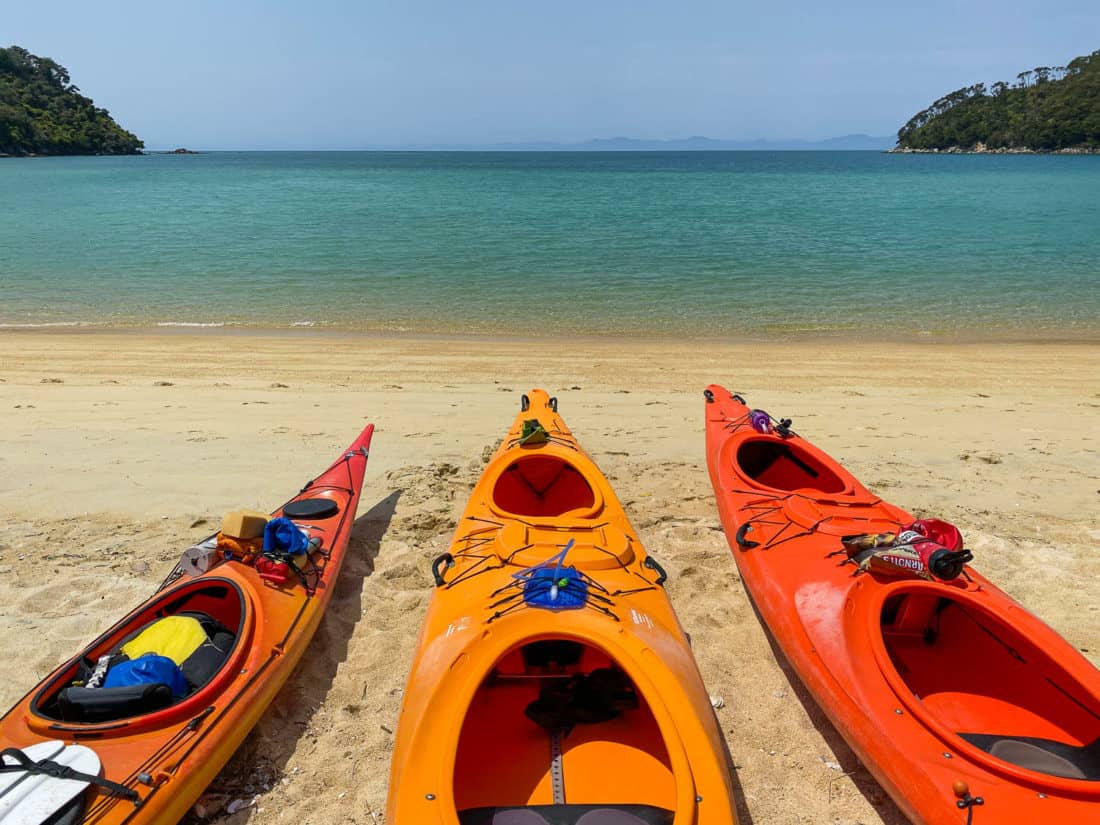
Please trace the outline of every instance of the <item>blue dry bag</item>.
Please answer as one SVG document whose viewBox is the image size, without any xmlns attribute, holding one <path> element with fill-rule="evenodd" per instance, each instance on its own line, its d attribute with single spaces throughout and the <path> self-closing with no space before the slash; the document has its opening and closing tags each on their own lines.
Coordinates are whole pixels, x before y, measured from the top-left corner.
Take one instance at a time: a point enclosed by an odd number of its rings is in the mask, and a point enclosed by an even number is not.
<svg viewBox="0 0 1100 825">
<path fill-rule="evenodd" d="M 294 555 L 307 553 L 309 548 L 309 540 L 305 533 L 291 520 L 283 517 L 268 520 L 264 532 L 263 553 L 281 552 Z"/>
<path fill-rule="evenodd" d="M 188 694 L 189 686 L 179 667 L 169 658 L 154 654 L 147 654 L 136 659 L 121 662 L 112 666 L 108 672 L 103 684 L 105 688 L 129 686 L 143 684 L 168 684 L 174 698 L 179 699 Z"/>
</svg>

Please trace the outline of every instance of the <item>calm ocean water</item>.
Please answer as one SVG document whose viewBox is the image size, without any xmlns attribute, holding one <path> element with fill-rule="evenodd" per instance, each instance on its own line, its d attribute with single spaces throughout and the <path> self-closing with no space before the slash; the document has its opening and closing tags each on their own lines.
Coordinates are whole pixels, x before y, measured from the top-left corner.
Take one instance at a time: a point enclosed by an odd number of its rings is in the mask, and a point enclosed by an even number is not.
<svg viewBox="0 0 1100 825">
<path fill-rule="evenodd" d="M 0 160 L 0 325 L 85 324 L 110 326 L 211 325 L 338 328 L 363 331 L 763 335 L 836 332 L 871 337 L 921 335 L 1100 337 L 1100 156 L 898 156 L 864 152 L 572 153 L 362 153 L 214 153 L 205 155 Z"/>
</svg>

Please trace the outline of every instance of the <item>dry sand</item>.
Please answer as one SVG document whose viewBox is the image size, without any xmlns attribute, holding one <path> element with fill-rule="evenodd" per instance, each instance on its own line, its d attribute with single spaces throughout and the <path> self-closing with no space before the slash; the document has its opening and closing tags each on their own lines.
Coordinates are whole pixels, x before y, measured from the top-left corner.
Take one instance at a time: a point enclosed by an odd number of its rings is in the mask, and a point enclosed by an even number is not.
<svg viewBox="0 0 1100 825">
<path fill-rule="evenodd" d="M 905 820 L 840 739 L 772 648 L 749 603 L 718 523 L 703 454 L 701 389 L 713 380 L 739 391 L 830 451 L 875 491 L 921 515 L 937 515 L 959 524 L 981 570 L 1055 627 L 1096 664 L 1100 655 L 1100 344 L 836 342 L 721 344 L 564 340 L 499 340 L 189 334 L 0 332 L 0 661 L 6 662 L 0 705 L 8 706 L 60 662 L 152 591 L 188 542 L 209 533 L 227 508 L 274 506 L 324 465 L 371 419 L 378 425 L 351 551 L 328 614 L 296 673 L 207 795 L 208 820 L 236 823 L 381 823 L 385 804 L 390 752 L 405 676 L 429 590 L 428 560 L 445 549 L 487 448 L 512 420 L 521 392 L 540 385 L 559 397 L 565 419 L 614 484 L 644 542 L 668 566 L 670 595 L 689 634 L 709 691 L 726 701 L 718 713 L 736 766 L 744 823 L 901 823 Z M 255 803 L 230 817 L 223 806 L 236 798 Z"/>
</svg>

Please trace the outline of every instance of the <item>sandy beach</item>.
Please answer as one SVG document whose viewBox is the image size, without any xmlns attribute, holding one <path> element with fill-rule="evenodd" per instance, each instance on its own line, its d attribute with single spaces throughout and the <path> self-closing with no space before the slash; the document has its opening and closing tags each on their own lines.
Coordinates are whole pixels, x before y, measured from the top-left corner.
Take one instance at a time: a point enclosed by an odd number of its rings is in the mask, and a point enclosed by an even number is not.
<svg viewBox="0 0 1100 825">
<path fill-rule="evenodd" d="M 324 467 L 369 420 L 378 425 L 351 550 L 329 611 L 294 676 L 205 797 L 202 821 L 269 823 L 382 823 L 390 754 L 407 669 L 430 589 L 429 560 L 445 550 L 486 451 L 505 432 L 525 391 L 539 385 L 555 395 L 571 428 L 614 485 L 644 543 L 669 568 L 669 595 L 689 635 L 710 694 L 725 699 L 718 713 L 735 764 L 742 823 L 902 824 L 906 821 L 821 714 L 773 647 L 750 606 L 719 524 L 703 456 L 703 386 L 719 381 L 793 426 L 848 466 L 870 489 L 922 516 L 942 517 L 960 526 L 980 570 L 1067 637 L 1096 665 L 1100 657 L 1100 343 L 913 343 L 841 340 L 704 344 L 623 340 L 381 337 L 297 334 L 0 331 L 0 660 L 9 663 L 0 686 L 0 704 L 7 708 L 58 664 L 154 590 L 187 544 L 215 530 L 224 511 L 243 507 L 271 509 Z M 231 816 L 224 806 L 239 799 L 253 803 Z"/>
</svg>

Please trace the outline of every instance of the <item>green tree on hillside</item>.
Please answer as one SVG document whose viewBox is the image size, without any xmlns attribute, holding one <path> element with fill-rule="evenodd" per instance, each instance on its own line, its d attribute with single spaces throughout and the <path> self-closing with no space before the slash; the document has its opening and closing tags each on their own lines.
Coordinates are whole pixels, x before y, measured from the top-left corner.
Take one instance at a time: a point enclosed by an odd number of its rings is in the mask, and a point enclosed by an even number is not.
<svg viewBox="0 0 1100 825">
<path fill-rule="evenodd" d="M 1039 67 L 1019 73 L 1014 86 L 1002 81 L 992 84 L 990 92 L 982 83 L 962 88 L 946 95 L 912 117 L 898 132 L 898 147 L 913 149 L 971 149 L 980 143 L 991 149 L 1020 148 L 1042 151 L 1073 149 L 1100 150 L 1100 55 L 1100 50 L 1077 58 L 1064 67 Z"/>
<path fill-rule="evenodd" d="M 50 155 L 83 154 L 139 154 L 144 144 L 136 136 L 120 127 L 105 109 L 98 108 L 73 85 L 68 71 L 50 58 L 39 57 L 18 46 L 0 49 L 0 154 L 19 155 L 37 154 Z"/>
</svg>

